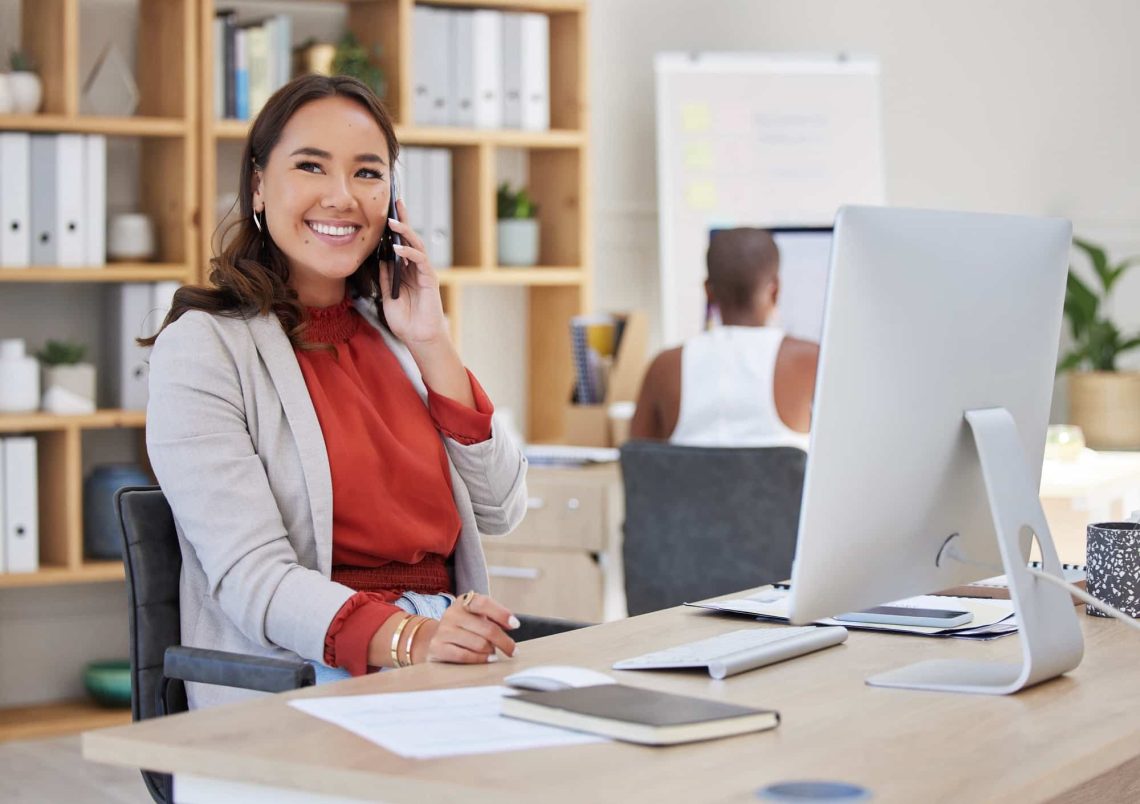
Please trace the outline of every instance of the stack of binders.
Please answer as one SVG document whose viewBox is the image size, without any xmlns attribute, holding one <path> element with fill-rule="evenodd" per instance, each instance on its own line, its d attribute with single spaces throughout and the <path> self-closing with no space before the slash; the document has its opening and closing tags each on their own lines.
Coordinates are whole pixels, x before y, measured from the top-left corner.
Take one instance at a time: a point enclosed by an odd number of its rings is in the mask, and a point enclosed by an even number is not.
<svg viewBox="0 0 1140 804">
<path fill-rule="evenodd" d="M 407 210 L 408 221 L 424 240 L 430 260 L 436 269 L 450 267 L 453 263 L 452 218 L 452 156 L 449 149 L 409 147 L 402 150 L 400 161 L 402 165 L 397 168 L 399 180 L 398 184 Z"/>
<path fill-rule="evenodd" d="M 39 565 L 38 534 L 37 454 L 35 438 L 30 436 L 0 437 L 0 572 L 15 573 L 37 572 Z"/>
<path fill-rule="evenodd" d="M 509 128 L 539 131 L 550 129 L 549 19 L 546 14 L 480 10 L 468 11 L 416 5 L 413 20 L 413 112 L 416 125 L 468 127 L 486 129 Z"/>
<path fill-rule="evenodd" d="M 0 132 L 0 268 L 25 268 L 30 266 L 95 267 L 105 263 L 106 199 L 106 138 L 101 135 L 65 134 L 31 134 L 27 132 Z"/>
<path fill-rule="evenodd" d="M 136 338 L 152 336 L 157 333 L 171 306 L 174 292 L 180 287 L 178 282 L 126 283 L 108 288 L 106 314 L 108 342 L 105 351 L 107 366 L 100 374 L 104 384 L 104 396 L 115 407 L 125 410 L 145 410 L 148 400 L 148 349 L 138 344 Z"/>
</svg>

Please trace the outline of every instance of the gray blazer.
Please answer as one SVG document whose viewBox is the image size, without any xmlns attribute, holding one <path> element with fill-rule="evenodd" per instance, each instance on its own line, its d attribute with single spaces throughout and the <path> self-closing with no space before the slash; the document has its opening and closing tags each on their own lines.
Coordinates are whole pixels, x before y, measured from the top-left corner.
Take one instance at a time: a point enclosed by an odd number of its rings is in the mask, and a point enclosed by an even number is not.
<svg viewBox="0 0 1140 804">
<path fill-rule="evenodd" d="M 232 318 L 193 311 L 163 330 L 151 353 L 146 435 L 150 461 L 174 513 L 183 556 L 180 595 L 182 644 L 250 654 L 323 660 L 326 629 L 354 590 L 330 580 L 332 549 L 332 486 L 324 438 L 293 348 L 275 316 Z M 452 490 L 463 523 L 454 556 L 456 590 L 490 591 L 479 533 L 506 534 L 522 520 L 526 504 L 526 461 L 512 438 L 495 430 L 490 440 L 467 447 L 441 435 L 449 458 Z M 408 349 L 379 323 L 365 301 L 355 304 L 368 323 L 377 328 L 426 403 L 426 388 Z M 252 693 L 217 686 L 189 685 L 190 706 L 201 707 L 249 697 Z M 378 516 L 383 517 L 384 499 L 377 497 Z"/>
</svg>

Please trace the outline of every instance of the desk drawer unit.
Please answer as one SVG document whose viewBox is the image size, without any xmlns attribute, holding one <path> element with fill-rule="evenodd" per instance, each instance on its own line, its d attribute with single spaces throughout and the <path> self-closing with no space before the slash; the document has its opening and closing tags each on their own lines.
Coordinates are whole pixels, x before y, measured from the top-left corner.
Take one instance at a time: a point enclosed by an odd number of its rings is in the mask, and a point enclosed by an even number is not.
<svg viewBox="0 0 1140 804">
<path fill-rule="evenodd" d="M 605 490 L 597 484 L 577 483 L 537 478 L 528 477 L 528 510 L 523 522 L 511 533 L 505 536 L 484 536 L 485 545 L 506 545 L 530 548 L 583 550 L 601 553 L 606 543 Z"/>
<path fill-rule="evenodd" d="M 600 622 L 603 614 L 603 584 L 602 571 L 592 554 L 582 551 L 560 550 L 525 550 L 487 545 L 485 549 L 492 595 L 512 611 L 536 615 Z"/>
</svg>

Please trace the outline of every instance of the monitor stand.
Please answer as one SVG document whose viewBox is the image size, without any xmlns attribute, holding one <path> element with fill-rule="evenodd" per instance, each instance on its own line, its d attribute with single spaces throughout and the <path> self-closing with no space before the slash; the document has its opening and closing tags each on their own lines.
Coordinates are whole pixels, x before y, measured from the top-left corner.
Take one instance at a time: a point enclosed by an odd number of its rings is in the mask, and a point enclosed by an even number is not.
<svg viewBox="0 0 1140 804">
<path fill-rule="evenodd" d="M 1063 589 L 1035 578 L 1028 572 L 1019 548 L 1019 535 L 1027 529 L 1037 538 L 1046 572 L 1062 577 L 1062 570 L 1040 502 L 1038 491 L 1034 487 L 1014 419 L 1005 408 L 969 410 L 964 414 L 974 436 L 1013 607 L 1018 623 L 1022 649 L 1021 663 L 984 662 L 963 660 L 936 660 L 917 663 L 868 678 L 867 683 L 874 686 L 986 694 L 1010 694 L 1070 671 L 1080 663 L 1083 653 L 1083 639 L 1071 596 Z"/>
</svg>

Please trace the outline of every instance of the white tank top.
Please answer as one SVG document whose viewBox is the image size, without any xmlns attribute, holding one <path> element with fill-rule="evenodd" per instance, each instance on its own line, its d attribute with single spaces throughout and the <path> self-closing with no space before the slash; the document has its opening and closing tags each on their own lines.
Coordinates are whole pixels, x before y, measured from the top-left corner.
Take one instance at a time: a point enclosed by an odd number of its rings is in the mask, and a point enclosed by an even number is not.
<svg viewBox="0 0 1140 804">
<path fill-rule="evenodd" d="M 774 370 L 779 350 L 786 334 L 781 329 L 770 327 L 722 326 L 702 333 L 686 341 L 682 347 L 680 409 L 676 426 L 670 438 L 671 443 L 694 446 L 735 447 L 770 446 L 793 446 L 808 451 L 809 435 L 792 430 L 779 419 L 774 396 Z"/>
</svg>

